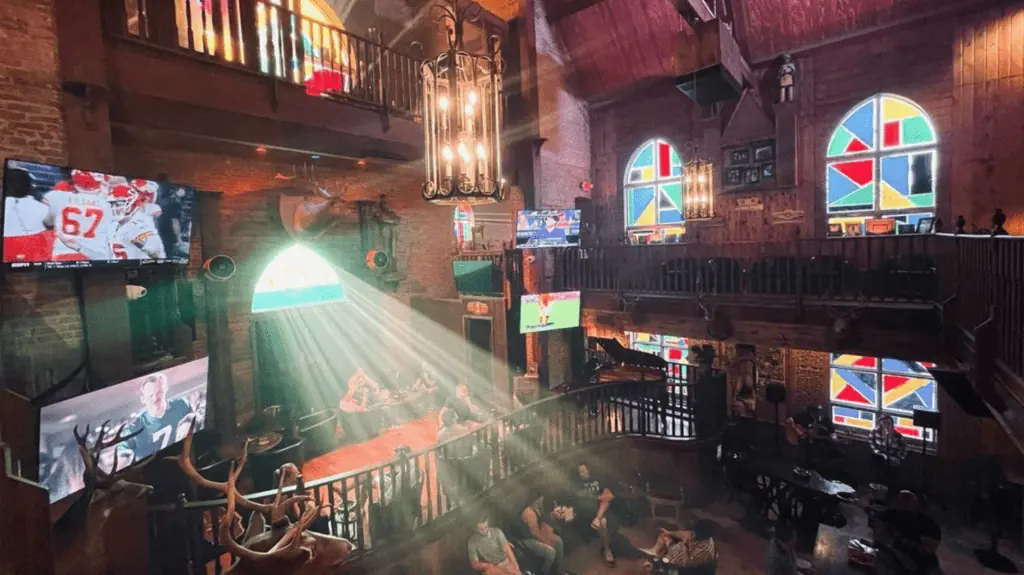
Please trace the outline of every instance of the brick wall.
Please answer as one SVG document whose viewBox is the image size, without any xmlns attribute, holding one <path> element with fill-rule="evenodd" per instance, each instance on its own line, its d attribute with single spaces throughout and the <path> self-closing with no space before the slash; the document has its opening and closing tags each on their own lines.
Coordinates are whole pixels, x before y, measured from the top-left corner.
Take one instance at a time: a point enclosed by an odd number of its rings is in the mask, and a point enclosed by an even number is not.
<svg viewBox="0 0 1024 575">
<path fill-rule="evenodd" d="M 66 155 L 64 129 L 60 106 L 58 64 L 52 0 L 26 0 L 0 4 L 0 43 L 4 48 L 0 53 L 0 157 L 64 164 Z M 0 273 L 0 387 L 7 386 L 32 396 L 44 391 L 52 380 L 60 380 L 81 363 L 83 358 L 81 322 L 73 289 L 72 274 L 68 272 L 36 272 Z"/>
<path fill-rule="evenodd" d="M 201 190 L 222 192 L 220 218 L 225 253 L 235 259 L 238 265 L 237 275 L 230 281 L 228 306 L 231 335 L 230 346 L 238 416 L 239 420 L 247 418 L 254 408 L 253 359 L 250 331 L 252 293 L 256 282 L 273 255 L 293 243 L 281 224 L 276 193 L 260 192 L 277 185 L 274 176 L 282 171 L 291 176 L 291 167 L 271 155 L 265 159 L 176 150 L 133 148 L 117 148 L 117 170 L 149 177 L 165 171 L 174 181 L 188 183 Z M 412 294 L 436 298 L 456 296 L 450 261 L 455 246 L 451 228 L 452 209 L 428 205 L 418 196 L 422 175 L 414 166 L 374 166 L 371 162 L 368 166 L 316 170 L 318 184 L 341 192 L 346 205 L 338 208 L 340 221 L 337 234 L 314 246 L 334 262 L 358 275 L 365 269 L 360 250 L 357 219 L 352 202 L 359 200 L 376 200 L 381 193 L 387 195 L 389 207 L 402 218 L 395 250 L 396 263 L 408 276 L 394 296 L 406 304 Z M 193 263 L 199 265 L 201 261 L 197 256 Z"/>
<path fill-rule="evenodd" d="M 586 103 L 575 95 L 571 83 L 568 53 L 548 23 L 542 2 L 535 2 L 535 19 L 537 62 L 539 137 L 547 139 L 540 149 L 536 199 L 538 207 L 571 207 L 575 197 L 583 195 L 580 184 L 591 177 L 591 158 L 590 121 Z"/>
</svg>

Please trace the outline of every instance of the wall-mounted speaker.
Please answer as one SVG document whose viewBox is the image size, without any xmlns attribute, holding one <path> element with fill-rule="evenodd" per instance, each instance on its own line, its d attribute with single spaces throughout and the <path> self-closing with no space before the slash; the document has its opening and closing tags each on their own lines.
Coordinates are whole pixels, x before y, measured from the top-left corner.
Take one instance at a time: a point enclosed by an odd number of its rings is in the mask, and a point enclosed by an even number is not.
<svg viewBox="0 0 1024 575">
<path fill-rule="evenodd" d="M 941 428 L 941 413 L 934 411 L 915 409 L 913 412 L 913 426 L 929 429 L 938 430 Z"/>
<path fill-rule="evenodd" d="M 765 386 L 765 399 L 770 403 L 778 405 L 786 402 L 787 392 L 785 385 L 780 383 L 770 383 Z"/>
<path fill-rule="evenodd" d="M 217 255 L 212 257 L 205 262 L 203 267 L 206 278 L 212 281 L 226 281 L 232 277 L 235 273 L 237 268 L 235 261 L 230 257 L 226 255 Z"/>
<path fill-rule="evenodd" d="M 372 270 L 383 270 L 390 267 L 392 260 L 391 256 L 386 252 L 374 249 L 368 252 L 366 258 L 367 266 Z"/>
</svg>

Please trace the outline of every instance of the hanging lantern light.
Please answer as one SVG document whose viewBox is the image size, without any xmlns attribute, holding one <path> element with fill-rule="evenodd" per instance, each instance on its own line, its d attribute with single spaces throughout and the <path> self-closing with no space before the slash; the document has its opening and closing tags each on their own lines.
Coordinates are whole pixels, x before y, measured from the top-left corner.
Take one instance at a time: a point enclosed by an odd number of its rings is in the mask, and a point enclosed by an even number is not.
<svg viewBox="0 0 1024 575">
<path fill-rule="evenodd" d="M 686 220 L 692 220 L 713 218 L 715 214 L 714 207 L 714 195 L 713 164 L 701 160 L 694 160 L 684 166 L 685 189 L 684 210 L 684 216 Z"/>
<path fill-rule="evenodd" d="M 472 55 L 463 50 L 463 25 L 475 15 L 468 12 L 480 9 L 475 3 L 459 9 L 457 0 L 447 0 L 434 7 L 442 12 L 441 20 L 446 22 L 449 50 L 422 65 L 423 91 L 423 119 L 425 138 L 425 180 L 422 190 L 423 199 L 437 205 L 478 204 L 495 202 L 504 198 L 506 185 L 501 176 L 501 147 L 500 136 L 502 127 L 501 88 L 503 63 L 501 59 L 499 38 L 491 37 L 487 55 Z"/>
</svg>

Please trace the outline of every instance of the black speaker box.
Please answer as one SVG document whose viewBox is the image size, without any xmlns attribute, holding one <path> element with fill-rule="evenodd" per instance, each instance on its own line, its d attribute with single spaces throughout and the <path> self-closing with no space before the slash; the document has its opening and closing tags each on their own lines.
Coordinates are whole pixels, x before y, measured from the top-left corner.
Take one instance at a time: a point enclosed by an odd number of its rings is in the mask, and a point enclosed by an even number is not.
<svg viewBox="0 0 1024 575">
<path fill-rule="evenodd" d="M 929 429 L 938 430 L 941 426 L 941 416 L 940 412 L 915 409 L 913 412 L 913 422 L 914 426 Z"/>
<path fill-rule="evenodd" d="M 765 397 L 767 402 L 774 404 L 781 404 L 786 402 L 787 392 L 785 385 L 780 383 L 769 383 L 765 388 Z"/>
</svg>

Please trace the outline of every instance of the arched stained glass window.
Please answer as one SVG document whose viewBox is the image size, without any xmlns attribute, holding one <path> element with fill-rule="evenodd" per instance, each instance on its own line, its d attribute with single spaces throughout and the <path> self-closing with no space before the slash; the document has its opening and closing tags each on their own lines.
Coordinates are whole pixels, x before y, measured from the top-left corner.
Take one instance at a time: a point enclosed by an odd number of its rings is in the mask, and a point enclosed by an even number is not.
<svg viewBox="0 0 1024 575">
<path fill-rule="evenodd" d="M 937 385 L 927 369 L 936 364 L 845 354 L 832 354 L 829 385 L 831 402 L 831 416 L 834 424 L 852 431 L 866 433 L 874 430 L 881 415 L 888 415 L 893 418 L 896 430 L 908 438 L 936 441 L 932 430 L 924 430 L 913 425 L 913 410 L 938 411 Z"/>
<path fill-rule="evenodd" d="M 833 133 L 827 146 L 826 185 L 826 201 L 830 224 L 839 224 L 844 231 L 857 230 L 862 234 L 865 220 L 879 218 L 895 220 L 893 227 L 896 233 L 912 232 L 921 218 L 933 216 L 936 204 L 937 138 L 933 123 L 923 109 L 911 100 L 891 94 L 880 94 L 863 101 L 848 112 Z"/>
<path fill-rule="evenodd" d="M 683 161 L 673 146 L 664 140 L 654 139 L 646 142 L 637 149 L 627 167 L 624 180 L 625 219 L 627 234 L 631 243 L 660 243 L 680 240 L 684 230 L 683 204 L 684 192 Z"/>
<path fill-rule="evenodd" d="M 474 223 L 474 216 L 472 207 L 468 204 L 458 204 L 454 210 L 453 218 L 454 228 L 454 233 L 458 246 L 461 247 L 473 240 L 473 234 L 472 230 Z"/>
<path fill-rule="evenodd" d="M 258 313 L 339 302 L 344 300 L 344 291 L 338 274 L 331 264 L 311 249 L 301 245 L 294 245 L 277 255 L 268 265 L 258 279 L 254 290 L 251 309 L 252 313 Z"/>
</svg>

